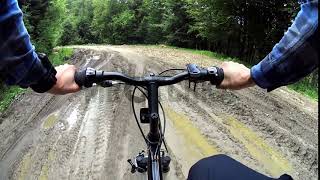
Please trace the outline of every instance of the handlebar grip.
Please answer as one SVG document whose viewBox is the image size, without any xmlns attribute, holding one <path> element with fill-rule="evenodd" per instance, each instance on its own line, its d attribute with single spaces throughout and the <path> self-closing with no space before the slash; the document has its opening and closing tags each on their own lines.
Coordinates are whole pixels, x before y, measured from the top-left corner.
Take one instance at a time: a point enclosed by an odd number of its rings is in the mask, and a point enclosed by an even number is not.
<svg viewBox="0 0 320 180">
<path fill-rule="evenodd" d="M 81 87 L 83 86 L 87 88 L 90 87 L 92 87 L 94 83 L 98 83 L 102 81 L 101 78 L 103 75 L 103 71 L 97 71 L 93 68 L 88 67 L 84 70 L 78 71 L 75 73 L 75 82 Z"/>
<path fill-rule="evenodd" d="M 222 82 L 224 78 L 224 73 L 223 69 L 219 67 L 214 66 L 212 67 L 207 68 L 207 73 L 208 71 L 210 81 L 212 85 L 214 85 L 219 86 Z"/>
<path fill-rule="evenodd" d="M 218 69 L 218 76 L 216 86 L 219 86 L 222 82 L 224 79 L 224 72 L 222 68 L 217 67 Z"/>
<path fill-rule="evenodd" d="M 86 79 L 86 69 L 84 70 L 76 71 L 75 74 L 74 78 L 76 83 L 80 86 L 78 87 L 83 87 L 85 85 Z"/>
</svg>

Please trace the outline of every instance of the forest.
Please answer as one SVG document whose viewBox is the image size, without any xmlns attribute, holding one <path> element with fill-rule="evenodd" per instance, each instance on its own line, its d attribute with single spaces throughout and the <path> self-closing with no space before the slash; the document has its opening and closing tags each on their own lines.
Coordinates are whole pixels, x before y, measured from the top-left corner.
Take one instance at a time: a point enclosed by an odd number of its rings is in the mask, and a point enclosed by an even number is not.
<svg viewBox="0 0 320 180">
<path fill-rule="evenodd" d="M 273 47 L 281 38 L 294 19 L 300 8 L 298 1 L 294 0 L 180 0 L 19 0 L 19 5 L 24 13 L 24 22 L 26 26 L 37 51 L 50 54 L 53 48 L 59 45 L 84 44 L 114 44 L 118 45 L 125 44 L 164 44 L 176 47 L 210 51 L 238 59 L 248 65 L 253 65 L 259 62 L 271 51 Z M 304 91 L 310 90 L 317 94 L 318 86 L 318 70 L 305 78 L 291 88 Z"/>
<path fill-rule="evenodd" d="M 26 0 L 20 3 L 25 15 L 25 24 L 38 51 L 49 51 L 57 45 L 80 44 L 94 43 L 99 44 L 165 44 L 180 47 L 213 51 L 219 53 L 238 58 L 251 64 L 259 62 L 272 48 L 280 39 L 289 26 L 299 10 L 299 5 L 296 1 L 288 0 L 273 0 L 269 1 L 251 0 L 47 0 Z"/>
</svg>

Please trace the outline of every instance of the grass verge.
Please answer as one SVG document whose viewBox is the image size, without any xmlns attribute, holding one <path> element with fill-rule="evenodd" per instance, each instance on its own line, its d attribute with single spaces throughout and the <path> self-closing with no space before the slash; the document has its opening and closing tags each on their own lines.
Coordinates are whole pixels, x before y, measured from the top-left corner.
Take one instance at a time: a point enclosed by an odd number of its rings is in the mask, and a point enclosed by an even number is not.
<svg viewBox="0 0 320 180">
<path fill-rule="evenodd" d="M 54 66 L 62 65 L 62 64 L 66 63 L 66 62 L 73 54 L 73 49 L 71 48 L 63 48 L 59 49 L 55 52 L 49 55 L 49 58 L 51 62 Z"/>
<path fill-rule="evenodd" d="M 189 53 L 201 55 L 216 59 L 222 61 L 230 61 L 237 62 L 243 64 L 248 67 L 252 67 L 253 65 L 246 62 L 242 61 L 241 60 L 237 58 L 233 58 L 226 55 L 221 54 L 214 52 L 206 50 L 198 50 L 186 48 L 182 48 L 173 46 L 162 45 L 158 45 L 155 47 L 164 47 L 168 48 L 181 50 L 187 52 L 191 52 Z"/>
<path fill-rule="evenodd" d="M 318 101 L 318 88 L 316 87 L 314 87 L 310 85 L 303 82 L 303 81 L 304 80 L 300 81 L 294 84 L 286 86 L 288 87 L 288 88 L 300 93 L 307 96 L 316 101 Z"/>
<path fill-rule="evenodd" d="M 3 86 L 0 83 L 0 113 L 6 110 L 12 102 L 16 97 L 18 95 L 26 91 L 26 89 L 21 88 L 17 86 L 13 86 L 9 87 Z M 71 57 L 73 53 L 73 49 L 69 48 L 63 48 L 49 55 L 49 58 L 53 65 L 55 66 L 66 63 L 66 60 L 70 58 Z"/>
<path fill-rule="evenodd" d="M 26 90 L 19 87 L 15 86 L 12 87 L 2 87 L 0 91 L 1 91 L 0 104 L 0 112 L 2 112 L 7 109 L 7 108 L 15 98 L 18 94 L 20 94 Z"/>
</svg>

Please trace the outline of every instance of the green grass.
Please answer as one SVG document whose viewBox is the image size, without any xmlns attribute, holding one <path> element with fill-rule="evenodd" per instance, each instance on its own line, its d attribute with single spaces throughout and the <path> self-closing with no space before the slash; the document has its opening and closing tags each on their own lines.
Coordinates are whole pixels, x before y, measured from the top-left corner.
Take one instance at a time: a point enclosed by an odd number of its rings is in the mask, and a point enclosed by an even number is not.
<svg viewBox="0 0 320 180">
<path fill-rule="evenodd" d="M 164 46 L 167 48 L 176 49 L 188 52 L 195 54 L 201 55 L 216 59 L 222 61 L 230 61 L 237 62 L 243 64 L 248 67 L 252 67 L 254 65 L 249 64 L 246 62 L 239 60 L 241 59 L 235 58 L 229 57 L 229 56 L 214 52 L 206 50 L 198 50 L 186 48 L 182 48 L 171 46 Z M 161 45 L 157 45 L 157 47 L 161 47 Z"/>
<path fill-rule="evenodd" d="M 15 86 L 12 87 L 4 87 L 4 88 L 0 90 L 2 94 L 0 102 L 0 112 L 2 112 L 8 108 L 8 107 L 18 94 L 20 94 L 26 90 L 19 87 Z"/>
<path fill-rule="evenodd" d="M 305 83 L 302 81 L 303 82 L 298 82 L 294 84 L 286 86 L 288 87 L 288 88 L 298 92 L 309 97 L 314 100 L 318 101 L 318 88 L 316 87 L 310 86 L 310 85 Z"/>
<path fill-rule="evenodd" d="M 0 85 L 0 112 L 1 112 L 5 111 L 16 97 L 18 95 L 26 91 L 26 89 L 23 89 L 17 86 L 5 87 L 4 87 Z M 52 63 L 55 66 L 67 63 L 67 61 L 65 61 L 71 57 L 73 53 L 73 49 L 69 48 L 63 48 L 49 55 L 49 59 Z"/>
<path fill-rule="evenodd" d="M 67 59 L 68 59 L 72 56 L 73 52 L 73 49 L 69 48 L 62 48 L 60 49 L 56 52 L 55 52 L 50 55 L 49 54 L 49 59 L 54 66 L 65 64 Z"/>
</svg>

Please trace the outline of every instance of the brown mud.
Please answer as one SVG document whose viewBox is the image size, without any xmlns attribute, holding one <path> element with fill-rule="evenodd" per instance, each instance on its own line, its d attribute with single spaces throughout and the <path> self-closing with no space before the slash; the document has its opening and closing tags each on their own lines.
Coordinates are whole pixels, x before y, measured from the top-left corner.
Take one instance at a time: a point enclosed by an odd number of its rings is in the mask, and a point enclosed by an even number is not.
<svg viewBox="0 0 320 180">
<path fill-rule="evenodd" d="M 171 170 L 165 179 L 186 179 L 190 167 L 201 158 L 221 153 L 226 154 L 255 170 L 276 178 L 285 173 L 292 175 L 296 179 L 318 179 L 318 103 L 308 99 L 283 87 L 268 94 L 257 87 L 239 91 L 219 90 L 207 83 L 198 84 L 195 92 L 184 82 L 173 86 L 160 88 L 160 98 L 165 109 L 167 122 L 165 136 L 172 159 Z M 146 179 L 146 176 L 139 174 L 131 174 L 127 159 L 134 157 L 140 151 L 146 148 L 134 119 L 131 106 L 131 97 L 132 87 L 120 85 L 109 88 L 93 87 L 74 94 L 55 96 L 48 94 L 39 94 L 29 91 L 18 97 L 12 105 L 0 117 L 3 121 L 0 125 L 0 179 L 111 179 Z M 193 62 L 206 66 L 220 63 L 212 59 L 182 51 L 163 47 L 123 46 L 73 46 L 76 50 L 70 62 L 80 67 L 92 67 L 109 71 L 118 71 L 126 73 L 132 76 L 140 76 L 152 72 L 157 73 L 168 68 L 184 67 L 186 63 Z M 146 104 L 144 98 L 138 97 L 140 101 L 135 102 L 137 111 Z M 147 132 L 149 125 L 143 125 L 143 129 Z"/>
</svg>

